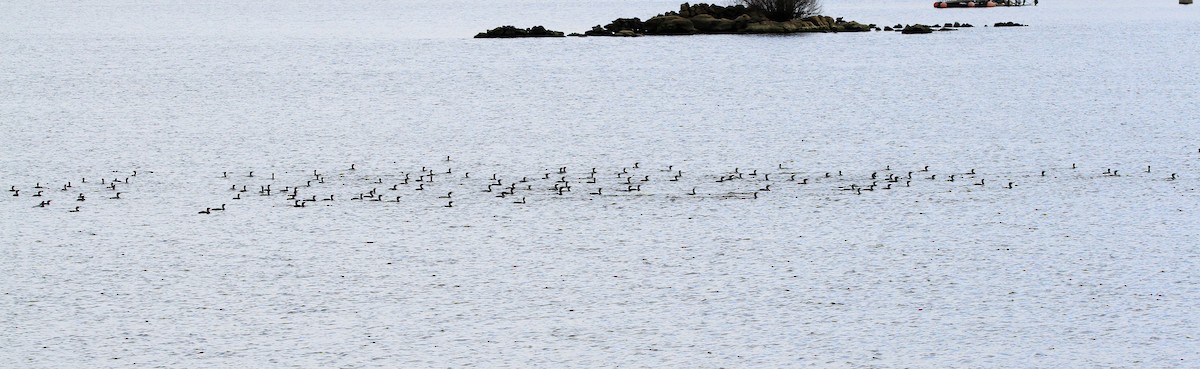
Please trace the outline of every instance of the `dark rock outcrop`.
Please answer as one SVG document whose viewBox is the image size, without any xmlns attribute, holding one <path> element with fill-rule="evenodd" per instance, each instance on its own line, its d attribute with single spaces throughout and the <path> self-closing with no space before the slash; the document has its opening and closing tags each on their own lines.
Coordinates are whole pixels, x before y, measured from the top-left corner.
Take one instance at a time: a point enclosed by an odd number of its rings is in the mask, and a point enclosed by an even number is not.
<svg viewBox="0 0 1200 369">
<path fill-rule="evenodd" d="M 549 30 L 542 26 L 537 26 L 527 29 L 523 29 L 512 26 L 501 26 L 478 34 L 473 38 L 516 38 L 539 37 L 565 37 L 563 32 Z"/>
<path fill-rule="evenodd" d="M 644 25 L 641 19 L 636 17 L 634 18 L 620 18 L 605 26 L 605 29 L 614 33 L 619 33 L 622 31 L 630 31 L 634 33 L 645 33 Z"/>
<path fill-rule="evenodd" d="M 695 34 L 697 31 L 690 19 L 676 15 L 670 15 L 666 16 L 659 16 L 649 19 L 643 24 L 646 30 L 646 34 L 669 35 L 682 35 Z"/>
<path fill-rule="evenodd" d="M 604 26 L 597 25 L 585 33 L 587 36 L 620 36 L 624 37 L 639 36 L 645 33 L 645 24 L 638 18 L 619 18 Z"/>
<path fill-rule="evenodd" d="M 770 20 L 762 10 L 742 5 L 725 6 L 702 3 L 696 4 L 682 3 L 677 11 L 666 12 L 643 21 L 639 18 L 619 18 L 603 26 L 597 25 L 582 33 L 572 33 L 571 36 L 632 37 L 647 35 L 741 34 L 781 34 L 807 32 L 853 32 L 892 31 L 907 34 L 927 34 L 935 31 L 952 31 L 973 25 L 959 22 L 929 25 L 918 24 L 908 25 L 899 24 L 881 28 L 873 24 L 865 24 L 827 16 L 815 15 L 783 21 Z M 476 38 L 560 37 L 565 37 L 562 32 L 548 30 L 541 26 L 525 29 L 508 26 L 503 26 L 478 34 Z M 996 23 L 994 27 L 1017 27 L 1026 25 L 1010 22 Z"/>
<path fill-rule="evenodd" d="M 933 32 L 933 29 L 931 27 L 921 24 L 915 24 L 904 27 L 901 31 L 902 34 L 928 34 Z"/>
<path fill-rule="evenodd" d="M 688 3 L 682 3 L 678 11 L 667 12 L 643 21 L 637 18 L 622 18 L 602 27 L 598 26 L 587 32 L 588 36 L 614 36 L 623 31 L 628 31 L 638 35 L 746 34 L 762 34 L 808 32 L 868 32 L 876 28 L 873 24 L 869 25 L 825 16 L 813 16 L 782 22 L 771 21 L 761 11 L 741 5 L 725 6 L 702 3 L 693 5 Z"/>
</svg>

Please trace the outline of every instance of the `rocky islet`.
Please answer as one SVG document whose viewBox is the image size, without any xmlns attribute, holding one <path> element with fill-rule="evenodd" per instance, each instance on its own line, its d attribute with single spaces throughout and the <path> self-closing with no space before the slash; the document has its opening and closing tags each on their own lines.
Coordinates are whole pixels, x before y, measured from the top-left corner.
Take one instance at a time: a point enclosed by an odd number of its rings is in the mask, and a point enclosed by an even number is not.
<svg viewBox="0 0 1200 369">
<path fill-rule="evenodd" d="M 975 26 L 957 22 L 930 26 L 921 24 L 901 25 L 881 28 L 874 24 L 867 24 L 821 15 L 813 15 L 786 21 L 775 21 L 768 18 L 762 11 L 742 5 L 723 6 L 704 3 L 693 4 L 682 3 L 678 11 L 671 11 L 643 20 L 639 18 L 618 18 L 603 26 L 597 25 L 585 32 L 566 35 L 562 32 L 549 30 L 541 26 L 524 29 L 511 26 L 499 27 L 476 35 L 475 38 L 561 37 L 569 36 L 584 37 L 634 37 L 648 35 L 756 34 L 827 33 L 883 31 L 895 31 L 904 34 L 926 34 L 938 31 L 951 31 Z M 995 23 L 995 27 L 1015 27 L 1026 25 L 1010 22 Z"/>
</svg>

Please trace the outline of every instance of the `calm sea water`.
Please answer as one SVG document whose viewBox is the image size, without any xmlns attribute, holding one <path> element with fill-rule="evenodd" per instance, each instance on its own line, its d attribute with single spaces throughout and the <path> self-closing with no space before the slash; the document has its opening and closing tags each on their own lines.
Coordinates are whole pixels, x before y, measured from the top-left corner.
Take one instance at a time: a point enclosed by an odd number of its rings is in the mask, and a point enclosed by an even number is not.
<svg viewBox="0 0 1200 369">
<path fill-rule="evenodd" d="M 11 2 L 0 6 L 0 184 L 21 189 L 0 196 L 1 360 L 16 367 L 610 367 L 1195 367 L 1200 360 L 1197 319 L 1200 158 L 1198 8 L 1167 1 L 1045 1 L 1037 7 L 941 11 L 922 1 L 827 1 L 825 14 L 876 24 L 1017 21 L 1032 27 L 967 29 L 922 36 L 895 33 L 502 40 L 470 40 L 474 33 L 506 23 L 578 32 L 618 17 L 647 17 L 679 6 L 665 1 L 463 2 Z M 298 198 L 318 198 L 300 210 L 279 191 L 300 186 Z M 496 198 L 512 184 L 515 195 Z"/>
</svg>

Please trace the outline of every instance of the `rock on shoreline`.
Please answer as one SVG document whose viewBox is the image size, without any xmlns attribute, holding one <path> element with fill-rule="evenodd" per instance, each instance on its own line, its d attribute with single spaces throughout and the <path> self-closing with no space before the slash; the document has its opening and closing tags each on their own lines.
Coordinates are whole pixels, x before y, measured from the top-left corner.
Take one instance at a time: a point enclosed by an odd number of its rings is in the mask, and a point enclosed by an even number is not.
<svg viewBox="0 0 1200 369">
<path fill-rule="evenodd" d="M 549 30 L 544 27 L 539 25 L 528 29 L 523 29 L 512 26 L 502 26 L 478 34 L 473 38 L 515 38 L 538 37 L 565 37 L 563 32 Z"/>
</svg>

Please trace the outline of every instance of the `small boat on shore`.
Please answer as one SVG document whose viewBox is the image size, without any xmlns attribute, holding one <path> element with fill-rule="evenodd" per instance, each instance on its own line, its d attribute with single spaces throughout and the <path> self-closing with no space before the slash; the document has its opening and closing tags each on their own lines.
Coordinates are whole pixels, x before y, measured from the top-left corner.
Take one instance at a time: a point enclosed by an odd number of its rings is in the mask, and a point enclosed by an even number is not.
<svg viewBox="0 0 1200 369">
<path fill-rule="evenodd" d="M 1193 4 L 1193 0 L 1179 0 L 1179 4 L 1184 5 L 1186 5 Z"/>
</svg>

